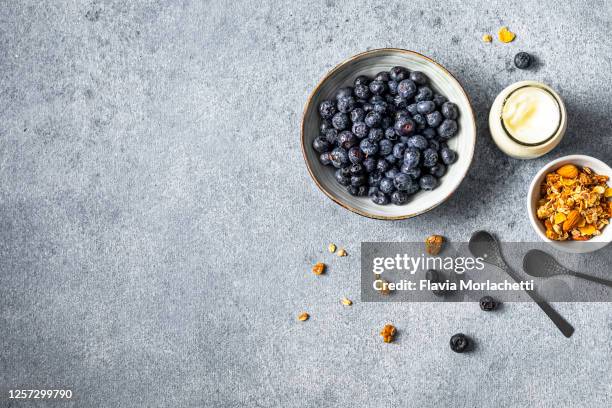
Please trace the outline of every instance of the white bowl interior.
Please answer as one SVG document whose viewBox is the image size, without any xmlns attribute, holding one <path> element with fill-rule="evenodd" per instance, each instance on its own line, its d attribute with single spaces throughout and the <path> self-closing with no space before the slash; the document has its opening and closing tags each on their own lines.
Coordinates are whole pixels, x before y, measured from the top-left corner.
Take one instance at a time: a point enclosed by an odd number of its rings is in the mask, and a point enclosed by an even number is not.
<svg viewBox="0 0 612 408">
<path fill-rule="evenodd" d="M 574 253 L 585 253 L 594 251 L 605 247 L 612 239 L 612 227 L 609 225 L 603 229 L 602 234 L 594 237 L 588 241 L 554 241 L 546 237 L 545 232 L 545 226 L 536 216 L 537 203 L 540 198 L 540 186 L 547 174 L 566 164 L 574 164 L 581 167 L 588 167 L 598 174 L 612 176 L 612 171 L 608 165 L 598 159 L 584 155 L 572 155 L 562 157 L 551 162 L 544 166 L 535 176 L 530 186 L 527 201 L 529 217 L 532 225 L 537 234 L 545 241 L 557 249 L 567 252 Z"/>
<path fill-rule="evenodd" d="M 422 213 L 440 204 L 453 193 L 467 173 L 473 156 L 476 134 L 474 115 L 467 97 L 459 83 L 441 66 L 418 54 L 399 50 L 375 50 L 360 55 L 333 70 L 327 79 L 323 81 L 315 91 L 304 113 L 303 133 L 305 148 L 305 155 L 313 175 L 328 195 L 336 201 L 363 215 L 379 218 L 405 218 Z M 386 71 L 395 66 L 402 66 L 412 71 L 421 71 L 429 77 L 432 89 L 445 96 L 451 101 L 458 105 L 460 112 L 458 134 L 448 142 L 449 147 L 458 152 L 458 160 L 450 167 L 436 190 L 417 192 L 406 205 L 401 206 L 391 205 L 383 206 L 375 204 L 367 197 L 353 197 L 345 189 L 334 180 L 334 168 L 321 165 L 317 154 L 312 147 L 312 142 L 319 134 L 320 118 L 318 114 L 318 107 L 321 101 L 332 98 L 338 88 L 352 84 L 355 78 L 360 75 L 366 75 L 372 77 L 380 71 Z"/>
</svg>

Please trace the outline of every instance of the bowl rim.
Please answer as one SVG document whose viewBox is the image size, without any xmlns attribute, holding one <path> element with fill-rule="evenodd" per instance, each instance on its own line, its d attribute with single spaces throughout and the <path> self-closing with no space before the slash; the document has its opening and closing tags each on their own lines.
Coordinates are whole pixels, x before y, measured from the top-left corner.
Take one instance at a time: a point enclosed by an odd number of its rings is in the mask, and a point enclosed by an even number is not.
<svg viewBox="0 0 612 408">
<path fill-rule="evenodd" d="M 319 189 L 322 192 L 335 203 L 352 212 L 368 218 L 384 220 L 401 220 L 411 218 L 427 212 L 435 208 L 448 200 L 459 187 L 465 178 L 471 166 L 473 161 L 477 135 L 477 131 L 476 120 L 471 99 L 461 84 L 454 75 L 443 66 L 434 60 L 422 54 L 415 51 L 398 48 L 377 48 L 356 54 L 344 60 L 328 71 L 319 81 L 309 95 L 302 114 L 301 127 L 301 145 L 302 153 L 309 175 Z M 410 214 L 395 216 L 388 216 L 373 214 L 366 211 L 362 211 L 352 206 L 337 199 L 322 186 L 315 176 L 307 157 L 305 142 L 305 122 L 306 114 L 311 104 L 313 98 L 325 81 L 333 74 L 355 60 L 368 55 L 385 53 L 387 52 L 393 52 L 415 56 L 424 59 L 440 68 L 447 75 L 454 80 L 465 97 L 468 103 L 469 111 L 474 139 L 467 167 L 458 184 L 442 200 L 423 210 Z"/>
<path fill-rule="evenodd" d="M 533 177 L 529 187 L 526 201 L 530 223 L 535 232 L 543 241 L 553 245 L 557 248 L 563 250 L 568 251 L 572 245 L 580 244 L 584 242 L 590 242 L 598 244 L 607 244 L 611 240 L 605 239 L 602 241 L 557 241 L 549 239 L 540 229 L 541 224 L 536 215 L 535 209 L 532 203 L 535 193 L 539 188 L 539 183 L 537 183 L 546 173 L 550 172 L 553 167 L 565 162 L 570 162 L 578 160 L 595 163 L 604 168 L 612 175 L 612 170 L 609 165 L 598 158 L 582 154 L 572 154 L 560 157 L 545 164 Z M 610 232 L 606 235 L 601 235 L 602 238 L 607 238 L 612 232 Z M 592 251 L 600 248 L 595 245 Z M 574 251 L 579 249 L 574 248 Z"/>
</svg>

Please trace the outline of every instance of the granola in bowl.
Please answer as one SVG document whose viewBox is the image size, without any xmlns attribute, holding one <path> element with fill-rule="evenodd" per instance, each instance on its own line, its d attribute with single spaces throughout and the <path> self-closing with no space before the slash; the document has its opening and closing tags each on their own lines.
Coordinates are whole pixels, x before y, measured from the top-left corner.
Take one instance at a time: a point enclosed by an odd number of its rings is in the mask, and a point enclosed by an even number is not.
<svg viewBox="0 0 612 408">
<path fill-rule="evenodd" d="M 566 164 L 547 174 L 540 186 L 540 198 L 537 204 L 536 216 L 544 224 L 547 238 L 557 241 L 586 241 L 601 234 L 603 229 L 609 224 L 612 216 L 612 189 L 607 184 L 610 176 L 597 174 L 588 167 L 580 167 L 573 164 Z"/>
</svg>

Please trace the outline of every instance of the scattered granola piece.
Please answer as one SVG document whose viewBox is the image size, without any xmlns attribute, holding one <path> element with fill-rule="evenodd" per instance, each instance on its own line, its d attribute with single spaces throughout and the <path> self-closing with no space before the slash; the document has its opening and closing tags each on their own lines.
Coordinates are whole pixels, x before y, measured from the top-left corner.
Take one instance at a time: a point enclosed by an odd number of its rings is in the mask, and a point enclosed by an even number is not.
<svg viewBox="0 0 612 408">
<path fill-rule="evenodd" d="M 381 331 L 380 334 L 383 338 L 384 342 L 389 343 L 393 341 L 395 336 L 397 332 L 396 328 L 392 325 L 390 324 L 386 324 Z"/>
<path fill-rule="evenodd" d="M 483 42 L 487 43 L 491 43 L 492 41 L 492 36 L 489 34 L 483 34 L 482 39 Z"/>
<path fill-rule="evenodd" d="M 508 27 L 503 27 L 502 26 L 498 32 L 498 38 L 501 42 L 506 43 L 512 42 L 515 38 L 516 34 L 510 31 L 509 31 Z"/>
<path fill-rule="evenodd" d="M 319 275 L 323 274 L 325 272 L 326 266 L 324 263 L 319 262 L 313 266 L 312 271 L 314 274 Z"/>
<path fill-rule="evenodd" d="M 328 246 L 328 250 L 330 253 L 334 253 L 335 252 L 337 247 L 336 246 L 335 244 L 331 243 Z"/>
<path fill-rule="evenodd" d="M 388 284 L 388 282 L 380 277 L 380 275 L 376 275 L 376 281 L 375 279 L 376 284 L 375 287 L 381 289 L 377 291 L 383 295 L 388 295 L 390 294 L 390 290 Z"/>
<path fill-rule="evenodd" d="M 341 303 L 346 306 L 351 306 L 353 302 L 349 299 L 345 297 L 341 300 Z"/>
<path fill-rule="evenodd" d="M 425 241 L 426 251 L 428 254 L 435 255 L 439 254 L 442 248 L 443 242 L 444 242 L 444 238 L 442 236 L 438 235 L 430 235 Z"/>
<path fill-rule="evenodd" d="M 347 253 L 345 249 L 344 248 L 340 248 L 342 249 L 338 250 L 337 254 L 339 257 L 343 257 L 347 256 Z"/>
<path fill-rule="evenodd" d="M 310 315 L 308 313 L 304 312 L 302 312 L 302 313 L 298 315 L 298 320 L 301 321 L 305 321 L 309 319 Z"/>
</svg>

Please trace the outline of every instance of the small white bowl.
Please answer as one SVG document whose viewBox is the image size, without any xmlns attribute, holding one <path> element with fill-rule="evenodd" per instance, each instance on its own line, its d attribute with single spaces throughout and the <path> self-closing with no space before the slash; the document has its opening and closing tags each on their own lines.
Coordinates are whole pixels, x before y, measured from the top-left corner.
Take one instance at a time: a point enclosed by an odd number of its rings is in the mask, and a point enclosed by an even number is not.
<svg viewBox="0 0 612 408">
<path fill-rule="evenodd" d="M 546 165 L 535 175 L 529 189 L 527 200 L 527 204 L 530 221 L 535 231 L 540 237 L 543 240 L 559 250 L 571 253 L 586 253 L 595 251 L 604 247 L 612 241 L 612 226 L 608 225 L 602 230 L 602 234 L 587 241 L 554 241 L 545 236 L 545 227 L 542 222 L 537 217 L 537 204 L 540 198 L 540 187 L 547 174 L 554 171 L 565 164 L 574 164 L 580 167 L 588 167 L 598 174 L 612 176 L 612 169 L 605 163 L 598 159 L 584 155 L 568 155 L 552 161 Z"/>
<path fill-rule="evenodd" d="M 341 63 L 326 74 L 312 92 L 305 107 L 302 121 L 301 138 L 303 155 L 309 172 L 318 187 L 332 200 L 343 207 L 361 215 L 378 219 L 395 220 L 409 218 L 423 213 L 432 209 L 448 199 L 457 188 L 467 173 L 472 161 L 476 137 L 476 128 L 475 117 L 468 96 L 458 81 L 442 66 L 433 60 L 416 52 L 400 49 L 387 48 L 367 51 L 352 57 Z M 431 191 L 422 191 L 415 194 L 407 204 L 400 206 L 390 204 L 385 206 L 375 204 L 367 197 L 353 197 L 334 179 L 334 170 L 319 163 L 318 155 L 312 147 L 312 142 L 319 134 L 320 119 L 317 106 L 325 99 L 330 99 L 340 87 L 352 85 L 355 78 L 360 75 L 374 76 L 381 71 L 387 71 L 395 66 L 402 66 L 412 71 L 420 71 L 426 74 L 430 80 L 432 88 L 446 97 L 458 106 L 460 115 L 458 119 L 459 129 L 458 134 L 447 142 L 449 147 L 457 152 L 457 161 L 449 167 L 448 171 L 437 188 Z"/>
</svg>

